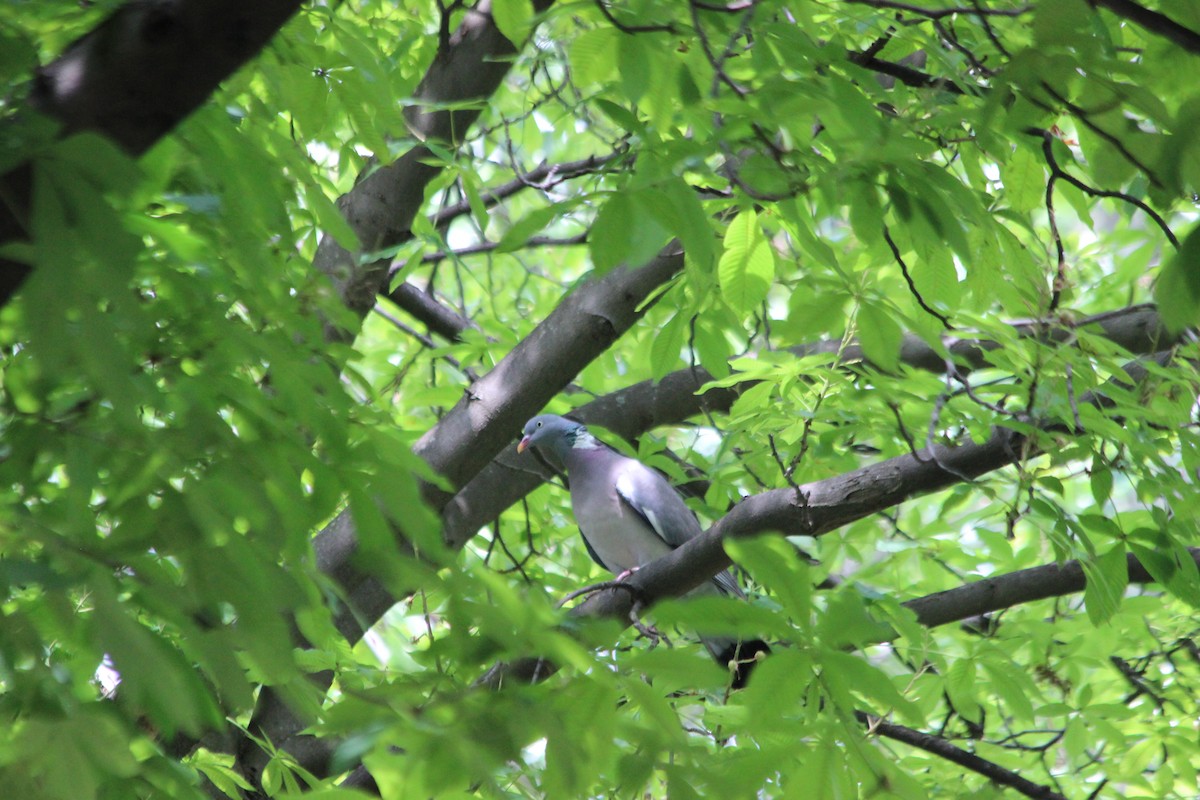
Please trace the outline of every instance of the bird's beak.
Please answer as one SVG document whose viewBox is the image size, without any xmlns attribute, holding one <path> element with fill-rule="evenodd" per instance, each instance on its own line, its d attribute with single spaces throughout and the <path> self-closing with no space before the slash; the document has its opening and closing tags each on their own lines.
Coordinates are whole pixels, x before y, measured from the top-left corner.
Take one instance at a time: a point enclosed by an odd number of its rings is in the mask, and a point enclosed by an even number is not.
<svg viewBox="0 0 1200 800">
<path fill-rule="evenodd" d="M 522 453 L 528 448 L 530 441 L 530 436 L 524 436 L 521 440 L 517 446 L 517 450 L 518 454 Z"/>
</svg>

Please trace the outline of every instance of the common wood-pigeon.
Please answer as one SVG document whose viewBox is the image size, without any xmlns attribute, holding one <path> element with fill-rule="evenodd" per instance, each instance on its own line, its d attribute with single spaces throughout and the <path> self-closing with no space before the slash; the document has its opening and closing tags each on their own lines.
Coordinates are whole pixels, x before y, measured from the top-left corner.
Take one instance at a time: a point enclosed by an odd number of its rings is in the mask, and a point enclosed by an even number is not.
<svg viewBox="0 0 1200 800">
<path fill-rule="evenodd" d="M 517 452 L 533 447 L 552 456 L 567 471 L 573 511 L 589 554 L 601 566 L 622 578 L 629 572 L 656 559 L 702 533 L 701 525 L 676 491 L 659 472 L 617 452 L 595 438 L 583 424 L 553 414 L 534 416 L 525 426 Z M 769 653 L 768 645 L 759 640 L 740 640 L 721 637 L 702 637 L 702 642 L 721 665 L 732 665 L 734 688 L 743 687 L 759 652 Z M 745 597 L 730 571 L 723 571 L 690 594 L 718 592 L 739 597 Z"/>
</svg>

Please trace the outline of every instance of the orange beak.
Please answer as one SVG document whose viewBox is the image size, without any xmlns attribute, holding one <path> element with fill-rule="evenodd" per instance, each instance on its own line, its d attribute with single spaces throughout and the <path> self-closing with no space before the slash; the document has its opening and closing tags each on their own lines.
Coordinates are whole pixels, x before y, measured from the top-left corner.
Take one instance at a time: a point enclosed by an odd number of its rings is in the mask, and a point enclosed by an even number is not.
<svg viewBox="0 0 1200 800">
<path fill-rule="evenodd" d="M 522 453 L 528 448 L 530 440 L 530 436 L 525 436 L 521 440 L 517 446 L 517 450 L 518 454 Z"/>
</svg>

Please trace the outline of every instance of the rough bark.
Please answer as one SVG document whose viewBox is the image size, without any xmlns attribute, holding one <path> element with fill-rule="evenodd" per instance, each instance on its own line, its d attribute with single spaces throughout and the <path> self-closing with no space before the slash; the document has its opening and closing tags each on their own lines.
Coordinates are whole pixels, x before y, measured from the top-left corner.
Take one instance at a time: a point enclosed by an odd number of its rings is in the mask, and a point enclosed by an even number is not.
<svg viewBox="0 0 1200 800">
<path fill-rule="evenodd" d="M 630 440 L 658 426 L 679 423 L 706 410 L 716 412 L 727 410 L 741 391 L 753 384 L 749 381 L 736 387 L 714 389 L 699 395 L 696 390 L 713 378 L 705 369 L 699 367 L 672 372 L 659 381 L 644 381 L 601 397 L 578 408 L 572 416 L 602 426 Z M 511 445 L 458 492 L 443 510 L 444 536 L 451 547 L 460 547 L 483 526 L 542 483 L 544 477 L 527 458 L 518 458 Z M 1104 337 L 1134 354 L 1151 353 L 1173 344 L 1178 339 L 1167 332 L 1153 306 L 1141 305 L 1087 317 L 1070 326 L 1028 322 L 1013 323 L 1015 334 L 1054 343 L 1066 343 L 1082 329 Z M 1001 346 L 985 340 L 947 337 L 944 342 L 961 376 L 986 364 L 986 353 Z M 910 367 L 936 372 L 945 372 L 948 363 L 933 347 L 918 337 L 907 334 L 902 344 L 901 361 Z M 823 341 L 790 348 L 797 356 L 838 352 L 839 342 Z M 845 364 L 864 360 L 856 342 L 842 352 Z"/>
<path fill-rule="evenodd" d="M 630 624 L 635 595 L 643 609 L 664 598 L 681 596 L 732 564 L 724 549 L 724 540 L 765 534 L 817 537 L 912 498 L 931 493 L 1041 454 L 1032 441 L 1008 429 L 996 429 L 987 441 L 950 447 L 938 446 L 885 460 L 838 476 L 792 488 L 772 490 L 748 497 L 697 538 L 643 567 L 625 580 L 630 589 L 598 592 L 571 611 L 576 616 L 603 617 Z M 531 658 L 498 666 L 480 680 L 495 687 L 507 680 L 542 679 L 554 669 L 542 659 Z M 1146 377 L 1146 369 L 1133 363 L 1125 369 L 1131 381 L 1138 382 Z M 1107 398 L 1096 392 L 1081 398 L 1079 402 L 1104 407 Z M 1160 353 L 1153 360 L 1161 364 L 1169 362 L 1170 353 Z M 1046 425 L 1046 430 L 1057 430 L 1057 425 Z"/>
<path fill-rule="evenodd" d="M 460 487 L 514 440 L 523 422 L 558 393 L 591 361 L 606 350 L 642 316 L 644 300 L 683 267 L 683 255 L 673 247 L 639 269 L 619 269 L 570 293 L 538 327 L 484 376 L 467 389 L 462 399 L 413 449 L 456 488 Z M 339 628 L 353 642 L 362 635 L 362 623 L 373 624 L 396 599 L 365 572 L 352 566 L 356 540 L 351 512 L 346 509 L 318 534 L 315 544 L 323 569 L 336 579 L 349 604 L 335 617 Z M 438 508 L 452 495 L 431 485 L 425 485 L 425 497 Z"/>
<path fill-rule="evenodd" d="M 466 330 L 475 327 L 474 323 L 441 304 L 430 294 L 421 290 L 411 283 L 403 282 L 387 295 L 388 299 L 425 325 L 432 332 L 449 341 L 460 341 L 462 335 Z"/>
<path fill-rule="evenodd" d="M 495 25 L 490 14 L 491 0 L 481 0 L 465 17 L 452 36 L 441 47 L 415 93 L 415 103 L 404 110 L 409 135 L 422 142 L 432 140 L 457 145 L 483 109 L 483 103 L 463 105 L 489 97 L 506 77 L 516 50 Z M 425 187 L 441 172 L 429 147 L 418 144 L 390 165 L 368 168 L 355 187 L 337 203 L 358 238 L 363 252 L 373 252 L 399 245 L 411 237 L 411 224 L 423 204 Z M 313 265 L 333 281 L 344 304 L 362 318 L 375 306 L 376 295 L 385 290 L 391 259 L 360 264 L 359 254 L 348 251 L 328 235 L 320 243 Z M 551 0 L 539 0 L 533 4 L 539 12 L 549 7 Z M 350 332 L 330 332 L 335 335 L 348 336 Z"/>
<path fill-rule="evenodd" d="M 1086 576 L 1080 561 L 1071 561 L 1060 564 L 1049 564 L 987 578 L 958 587 L 907 601 L 903 604 L 916 614 L 919 623 L 927 627 L 934 627 L 964 620 L 1034 601 L 1076 593 L 1085 590 Z M 1135 584 L 1155 582 L 1148 570 L 1133 554 L 1127 554 L 1128 581 Z M 1188 552 L 1196 563 L 1200 566 L 1200 548 L 1189 548 Z"/>
<path fill-rule="evenodd" d="M 74 42 L 56 61 L 37 71 L 29 100 L 34 109 L 61 122 L 63 135 L 90 130 L 107 137 L 133 156 L 140 155 L 204 102 L 222 81 L 253 57 L 301 6 L 300 0 L 153 0 L 127 3 L 88 34 Z M 34 170 L 26 162 L 0 178 L 0 244 L 27 238 Z M 10 300 L 30 271 L 29 265 L 0 258 L 0 307 Z"/>
<path fill-rule="evenodd" d="M 505 78 L 516 50 L 495 25 L 490 14 L 490 0 L 482 0 L 466 14 L 456 31 L 444 41 L 415 93 L 416 103 L 403 111 L 411 135 L 421 141 L 436 140 L 456 145 L 478 116 L 485 100 Z M 425 145 L 417 145 L 392 164 L 367 169 L 354 188 L 339 200 L 339 207 L 358 237 L 362 251 L 370 252 L 400 244 L 411 235 L 410 225 L 423 204 L 425 188 L 441 169 L 427 162 L 433 154 Z M 338 628 L 353 642 L 391 605 L 391 597 L 377 580 L 354 564 L 357 539 L 352 516 L 344 511 L 319 534 L 314 544 L 321 565 L 337 579 L 349 603 L 338 616 Z M 359 254 L 350 252 L 327 235 L 318 247 L 313 265 L 332 280 L 344 304 L 361 318 L 375 305 L 377 295 L 385 289 L 389 260 L 361 264 Z M 264 687 L 248 728 L 298 758 L 304 767 L 318 776 L 328 773 L 329 744 L 301 734 L 305 725 L 270 687 Z M 237 747 L 237 766 L 248 780 L 257 784 L 270 754 L 246 738 Z M 453 463 L 455 458 L 432 447 L 433 463 Z M 326 327 L 329 338 L 349 338 L 354 333 Z M 441 424 L 456 425 L 464 414 L 452 412 Z M 467 450 L 478 449 L 478 442 L 455 442 Z M 537 0 L 534 7 L 542 11 L 550 5 L 549 0 Z M 498 428 L 479 425 L 499 441 Z M 398 531 L 398 547 L 407 547 L 404 535 Z"/>
</svg>

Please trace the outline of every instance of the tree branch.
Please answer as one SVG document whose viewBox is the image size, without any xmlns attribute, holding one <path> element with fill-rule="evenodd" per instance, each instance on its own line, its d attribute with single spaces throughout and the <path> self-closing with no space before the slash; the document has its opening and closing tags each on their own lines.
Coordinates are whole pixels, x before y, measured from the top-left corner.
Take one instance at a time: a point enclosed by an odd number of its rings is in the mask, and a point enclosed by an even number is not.
<svg viewBox="0 0 1200 800">
<path fill-rule="evenodd" d="M 1013 9 L 989 9 L 981 7 L 959 7 L 931 8 L 919 6 L 893 0 L 846 0 L 851 4 L 865 5 L 879 9 L 891 9 L 908 12 L 918 16 L 935 20 L 954 15 L 984 17 L 988 16 L 1007 17 L 1017 17 L 1031 12 L 1033 7 L 1029 6 Z"/>
<path fill-rule="evenodd" d="M 437 263 L 450 258 L 458 259 L 467 256 L 491 252 L 499 248 L 501 241 L 484 241 L 455 250 L 444 250 L 426 254 L 420 259 L 423 264 Z M 587 244 L 587 232 L 564 238 L 540 236 L 531 237 L 522 245 L 520 249 L 533 248 L 570 247 Z"/>
<path fill-rule="evenodd" d="M 573 379 L 581 370 L 638 320 L 646 309 L 639 308 L 648 296 L 683 267 L 683 255 L 676 249 L 667 249 L 647 265 L 635 270 L 619 269 L 570 293 L 550 315 L 488 373 L 465 390 L 464 397 L 413 449 L 455 486 L 461 486 L 515 438 L 523 422 Z M 349 605 L 334 616 L 338 628 L 352 643 L 362 636 L 362 622 L 373 624 L 396 600 L 375 580 L 351 564 L 357 541 L 351 510 L 344 510 L 314 538 L 320 570 L 332 576 L 346 596 Z M 440 509 L 451 496 L 442 490 L 426 485 L 425 496 Z"/>
<path fill-rule="evenodd" d="M 485 376 L 471 386 L 452 410 L 414 446 L 414 452 L 455 487 L 462 487 L 511 441 L 532 410 L 539 409 L 640 318 L 646 309 L 640 306 L 649 295 L 683 268 L 683 253 L 673 242 L 648 264 L 637 269 L 619 269 L 571 294 L 536 328 Z M 425 495 L 439 511 L 452 495 L 429 487 Z"/>
<path fill-rule="evenodd" d="M 871 71 L 890 76 L 909 86 L 916 88 L 925 88 L 940 89 L 956 95 L 964 95 L 969 94 L 953 80 L 937 77 L 901 64 L 880 59 L 873 55 L 848 50 L 847 57 L 849 61 Z M 987 91 L 982 87 L 973 87 L 971 94 L 980 95 Z"/>
<path fill-rule="evenodd" d="M 943 591 L 906 601 L 901 604 L 915 613 L 919 624 L 930 628 L 957 622 L 1036 601 L 1078 593 L 1086 589 L 1086 576 L 1080 561 L 1070 561 L 1063 564 L 1049 564 L 991 577 Z M 556 668 L 544 659 L 530 658 L 495 667 L 480 681 L 497 688 L 506 680 L 530 681 L 535 677 L 548 677 Z M 1157 581 L 1134 555 L 1127 554 L 1128 579 L 1131 584 L 1153 583 Z M 1186 550 L 1196 564 L 1200 567 L 1200 547 L 1193 547 Z M 631 588 L 635 592 L 640 597 L 641 590 Z"/>
<path fill-rule="evenodd" d="M 481 112 L 483 99 L 491 95 L 506 76 L 517 50 L 492 22 L 490 0 L 481 0 L 464 18 L 458 29 L 439 51 L 415 93 L 415 103 L 403 111 L 410 135 L 419 141 L 438 140 L 457 145 Z M 423 203 L 425 188 L 441 171 L 433 152 L 423 144 L 418 144 L 390 165 L 366 170 L 356 186 L 339 200 L 339 207 L 358 238 L 362 252 L 371 253 L 398 245 L 411 239 L 411 224 Z M 331 236 L 325 236 L 318 247 L 313 265 L 332 280 L 344 304 L 362 318 L 373 308 L 376 295 L 385 289 L 390 263 L 387 258 L 364 264 Z M 544 11 L 552 0 L 536 0 L 535 11 Z M 331 336 L 344 339 L 352 333 L 329 330 Z"/>
<path fill-rule="evenodd" d="M 540 408 L 642 316 L 646 298 L 683 267 L 683 254 L 674 243 L 648 264 L 638 269 L 620 268 L 575 290 L 530 334 L 481 379 L 472 384 L 458 404 L 415 446 L 413 450 L 457 487 L 491 459 L 515 434 L 528 415 Z M 351 509 L 342 510 L 313 540 L 319 569 L 335 581 L 346 602 L 334 612 L 334 623 L 349 642 L 353 643 L 395 603 L 395 596 L 384 584 L 353 561 L 359 545 Z M 274 692 L 263 690 L 249 729 L 302 759 L 301 764 L 316 775 L 326 775 L 334 741 L 321 741 L 301 733 L 305 726 Z M 270 756 L 247 739 L 239 752 L 239 764 L 255 781 Z M 450 495 L 426 483 L 426 500 L 438 508 Z M 412 554 L 402 530 L 396 530 L 397 547 Z"/>
<path fill-rule="evenodd" d="M 387 299 L 427 326 L 430 330 L 448 341 L 459 341 L 466 330 L 479 328 L 474 322 L 461 316 L 437 301 L 430 293 L 421 290 L 409 282 L 403 282 L 393 291 L 386 295 Z"/>
<path fill-rule="evenodd" d="M 201 105 L 222 81 L 253 57 L 302 4 L 297 0 L 264 0 L 252 3 L 235 0 L 179 0 L 169 3 L 127 2 L 91 32 L 74 42 L 58 59 L 36 72 L 29 103 L 34 109 L 62 123 L 61 135 L 91 130 L 108 138 L 132 156 L 140 155 Z M 27 239 L 33 185 L 32 166 L 27 161 L 0 177 L 0 244 Z M 9 302 L 30 271 L 28 265 L 0 257 L 0 307 Z"/>
<path fill-rule="evenodd" d="M 662 598 L 682 596 L 732 564 L 724 549 L 724 540 L 766 534 L 818 537 L 912 498 L 934 492 L 1040 454 L 1031 441 L 1009 429 L 996 429 L 987 441 L 950 447 L 938 446 L 899 456 L 846 473 L 796 488 L 770 490 L 745 499 L 701 535 L 638 570 L 627 580 L 645 608 Z M 572 610 L 573 615 L 610 618 L 628 624 L 634 607 L 629 592 L 606 591 L 596 594 Z M 545 673 L 549 667 L 540 659 L 524 659 L 513 664 L 494 667 L 480 682 L 495 686 L 507 679 Z M 1133 363 L 1125 370 L 1136 383 L 1146 377 L 1146 367 Z M 1079 400 L 1102 408 L 1107 403 L 1104 396 L 1094 392 Z M 1157 363 L 1168 363 L 1169 352 L 1154 356 Z M 1046 425 L 1045 430 L 1058 430 L 1058 425 Z"/>
<path fill-rule="evenodd" d="M 981 775 L 999 785 L 1014 789 L 1019 793 L 1035 800 L 1067 800 L 1064 796 L 1047 786 L 1036 784 L 1007 769 L 956 746 L 942 738 L 887 721 L 858 710 L 854 715 L 870 732 L 923 750 Z"/>
<path fill-rule="evenodd" d="M 1117 15 L 1131 21 L 1149 31 L 1165 38 L 1184 49 L 1196 54 L 1200 54 L 1200 33 L 1176 22 L 1163 14 L 1146 8 L 1130 0 L 1090 0 L 1093 6 L 1103 7 Z"/>
<path fill-rule="evenodd" d="M 601 397 L 576 409 L 572 416 L 589 423 L 598 424 L 629 440 L 657 426 L 674 424 L 701 413 L 725 411 L 752 382 L 698 393 L 700 387 L 714 378 L 704 369 L 698 366 L 670 373 L 658 381 L 645 381 Z M 514 446 L 508 448 L 464 487 L 443 509 L 444 536 L 451 547 L 460 547 L 483 526 L 542 483 L 545 478 L 533 468 L 528 459 L 518 459 Z M 1082 330 L 1091 331 L 1135 354 L 1151 353 L 1172 345 L 1179 339 L 1167 331 L 1153 306 L 1141 305 L 1087 317 L 1073 324 L 1051 321 L 1025 321 L 1012 324 L 1017 335 L 1050 343 L 1068 342 Z M 987 363 L 987 353 L 1001 346 L 992 341 L 944 336 L 943 342 L 962 377 Z M 909 334 L 903 338 L 899 360 L 910 367 L 940 373 L 946 369 L 946 359 L 919 337 Z M 841 342 L 828 340 L 796 346 L 789 350 L 798 357 L 821 353 L 838 353 Z M 843 363 L 863 361 L 865 357 L 856 341 L 841 350 Z"/>
<path fill-rule="evenodd" d="M 517 49 L 499 30 L 491 16 L 490 0 L 482 0 L 466 13 L 455 33 L 443 42 L 415 92 L 415 103 L 403 110 L 410 134 L 419 141 L 437 140 L 457 144 L 480 113 L 483 100 L 494 92 L 508 72 Z M 339 207 L 358 238 L 361 250 L 368 253 L 399 244 L 411 237 L 410 225 L 423 204 L 425 188 L 441 171 L 431 149 L 420 143 L 390 165 L 365 170 L 354 188 L 339 200 Z M 313 544 L 321 567 L 333 576 L 351 603 L 335 619 L 340 631 L 352 642 L 391 605 L 391 596 L 379 581 L 353 564 L 358 538 L 348 508 L 326 526 Z M 362 318 L 372 309 L 389 276 L 389 259 L 365 263 L 327 234 L 319 244 L 313 265 L 332 281 L 345 305 Z M 307 770 L 321 776 L 328 770 L 329 745 L 300 733 L 306 726 L 271 687 L 264 687 L 250 721 L 249 732 L 293 754 Z M 236 762 L 244 777 L 256 785 L 271 755 L 248 736 L 237 744 Z M 326 336 L 332 340 L 350 338 L 353 333 L 326 326 Z M 404 536 L 397 532 L 397 548 L 412 550 Z M 534 0 L 535 11 L 547 9 L 553 0 Z M 454 444 L 473 451 L 477 443 L 456 439 Z M 465 413 L 452 411 L 442 420 L 460 421 Z M 327 686 L 330 675 L 312 676 L 317 684 Z M 476 384 L 491 386 L 488 375 Z M 453 453 L 442 460 L 453 465 Z M 443 455 L 435 446 L 430 453 Z"/>
<path fill-rule="evenodd" d="M 916 613 L 918 622 L 927 627 L 934 627 L 971 618 L 1034 601 L 1076 593 L 1085 590 L 1086 578 L 1080 561 L 1070 561 L 1062 564 L 1049 564 L 991 577 L 958 587 L 907 601 L 902 604 Z M 1152 583 L 1155 579 L 1133 554 L 1127 554 L 1127 568 L 1130 583 Z M 1200 548 L 1193 547 L 1187 550 L 1196 563 L 1200 566 Z"/>
</svg>

